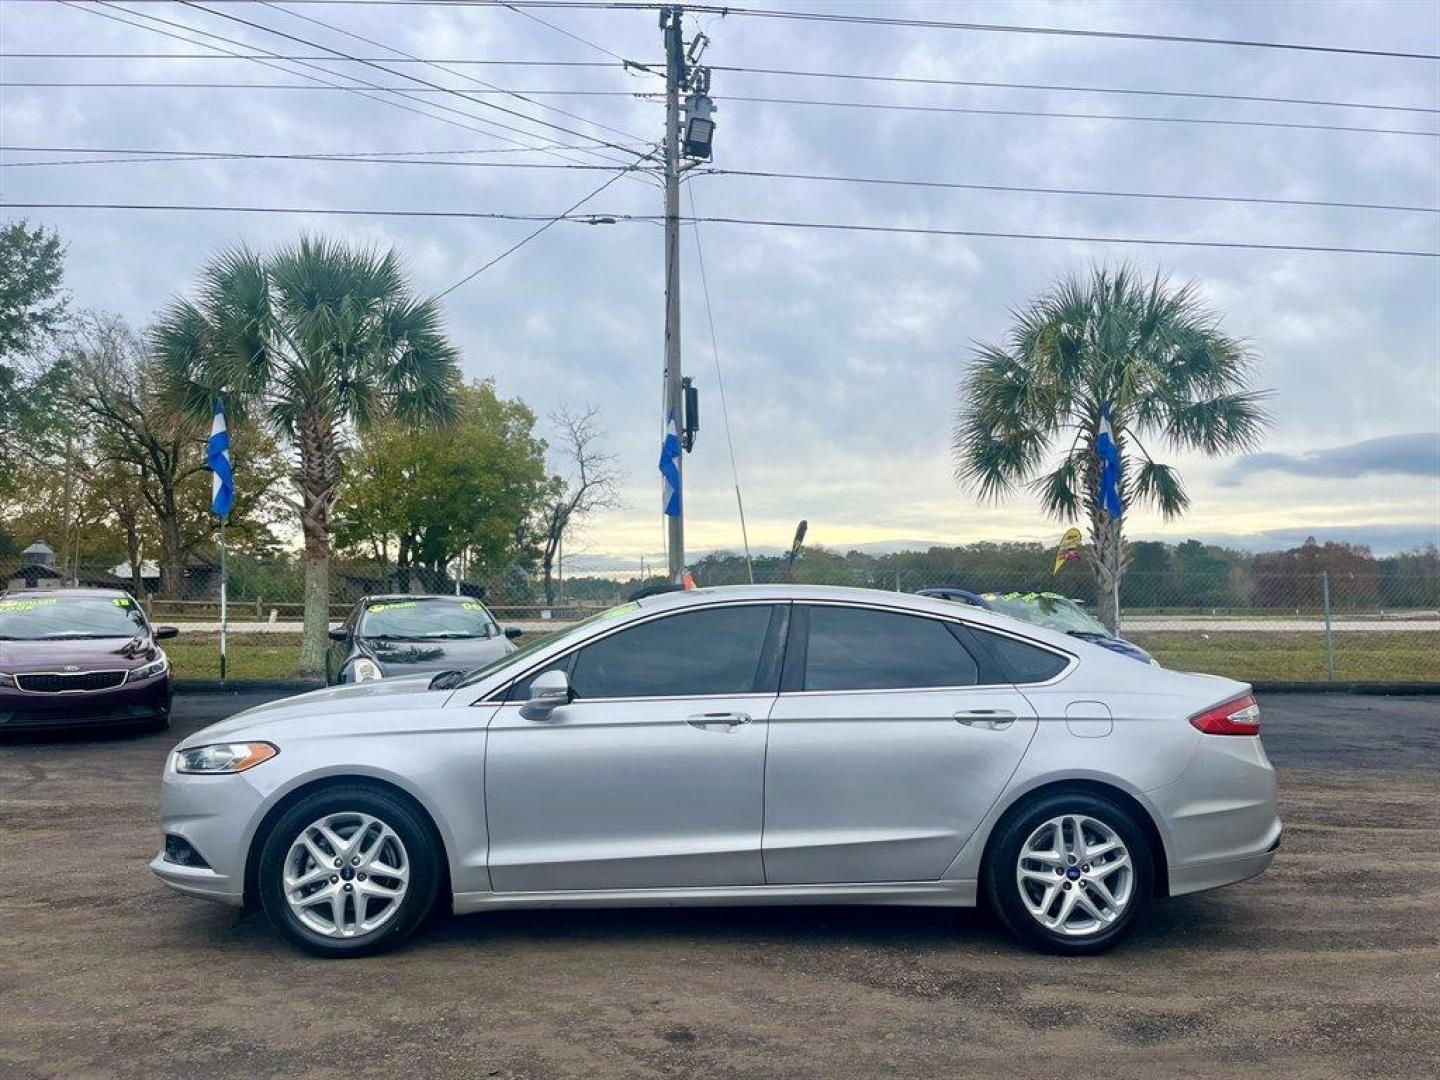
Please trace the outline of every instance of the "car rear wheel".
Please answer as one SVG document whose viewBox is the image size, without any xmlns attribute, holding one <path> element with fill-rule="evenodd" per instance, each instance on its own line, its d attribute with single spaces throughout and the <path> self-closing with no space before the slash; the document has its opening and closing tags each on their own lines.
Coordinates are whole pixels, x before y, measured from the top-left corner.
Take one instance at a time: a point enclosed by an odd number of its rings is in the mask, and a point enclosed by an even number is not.
<svg viewBox="0 0 1440 1080">
<path fill-rule="evenodd" d="M 301 799 L 280 818 L 264 841 L 259 868 L 259 897 L 270 920 L 289 941 L 306 951 L 325 958 L 371 955 L 394 947 L 419 925 L 433 905 L 438 887 L 441 854 L 427 822 L 406 800 L 381 788 L 364 785 L 336 785 Z"/>
<path fill-rule="evenodd" d="M 1146 834 L 1129 810 L 1096 794 L 1062 792 L 1040 798 L 1004 822 L 986 863 L 985 884 L 990 903 L 1003 924 L 1017 937 L 1043 951 L 1065 955 L 1092 955 L 1112 948 L 1132 932 L 1154 893 L 1153 859 Z"/>
</svg>

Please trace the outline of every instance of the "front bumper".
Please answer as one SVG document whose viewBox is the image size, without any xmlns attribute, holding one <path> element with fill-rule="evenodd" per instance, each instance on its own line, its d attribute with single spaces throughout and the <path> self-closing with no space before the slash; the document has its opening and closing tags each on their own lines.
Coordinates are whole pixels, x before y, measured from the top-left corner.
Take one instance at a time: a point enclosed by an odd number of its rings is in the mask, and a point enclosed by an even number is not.
<svg viewBox="0 0 1440 1080">
<path fill-rule="evenodd" d="M 0 689 L 0 730 L 90 726 L 109 724 L 125 724 L 154 720 L 169 715 L 171 703 L 171 677 L 167 674 L 105 690 L 53 693 L 28 692 L 12 688 Z"/>
<path fill-rule="evenodd" d="M 161 821 L 163 833 L 183 838 L 209 864 L 204 867 L 189 866 L 167 860 L 163 849 L 149 865 L 151 870 L 170 887 L 186 894 L 241 907 L 244 901 L 246 860 L 250 838 L 261 815 L 263 799 L 244 774 L 211 776 L 177 774 L 167 762 L 161 790 Z"/>
</svg>

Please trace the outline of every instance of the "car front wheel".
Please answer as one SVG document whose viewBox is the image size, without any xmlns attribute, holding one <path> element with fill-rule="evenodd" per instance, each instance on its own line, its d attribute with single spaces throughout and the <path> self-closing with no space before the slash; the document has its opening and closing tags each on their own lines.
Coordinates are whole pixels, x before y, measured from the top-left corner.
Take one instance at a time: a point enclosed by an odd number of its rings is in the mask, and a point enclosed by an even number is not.
<svg viewBox="0 0 1440 1080">
<path fill-rule="evenodd" d="M 1057 793 L 1038 800 L 1005 822 L 985 866 L 986 891 L 996 915 L 1013 934 L 1042 951 L 1065 955 L 1089 955 L 1109 950 L 1131 933 L 1154 893 L 1154 867 L 1148 839 L 1130 812 L 1116 803 L 1097 795 Z"/>
<path fill-rule="evenodd" d="M 440 851 L 429 826 L 406 800 L 375 786 L 339 785 L 308 795 L 286 811 L 271 830 L 262 848 L 258 881 L 261 903 L 271 921 L 290 942 L 313 955 L 336 958 L 371 955 L 394 947 L 417 927 L 434 904 L 440 877 Z"/>
</svg>

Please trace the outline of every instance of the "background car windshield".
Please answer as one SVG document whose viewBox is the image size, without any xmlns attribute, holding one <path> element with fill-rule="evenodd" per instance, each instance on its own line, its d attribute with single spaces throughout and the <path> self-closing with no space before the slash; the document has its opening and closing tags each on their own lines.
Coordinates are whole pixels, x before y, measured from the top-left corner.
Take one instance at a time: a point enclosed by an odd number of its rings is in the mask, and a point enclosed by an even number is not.
<svg viewBox="0 0 1440 1080">
<path fill-rule="evenodd" d="M 483 604 L 473 601 L 428 600 L 377 602 L 367 608 L 360 624 L 359 636 L 417 639 L 463 637 L 482 638 L 494 636 L 499 630 Z"/>
<path fill-rule="evenodd" d="M 129 638 L 146 633 L 146 622 L 140 607 L 131 598 L 100 596 L 93 598 L 28 597 L 0 599 L 0 639 L 33 640 L 68 638 Z"/>
<path fill-rule="evenodd" d="M 1061 632 L 1109 636 L 1105 627 L 1068 598 L 1044 594 L 985 594 L 984 599 L 995 610 L 1034 625 Z"/>
</svg>

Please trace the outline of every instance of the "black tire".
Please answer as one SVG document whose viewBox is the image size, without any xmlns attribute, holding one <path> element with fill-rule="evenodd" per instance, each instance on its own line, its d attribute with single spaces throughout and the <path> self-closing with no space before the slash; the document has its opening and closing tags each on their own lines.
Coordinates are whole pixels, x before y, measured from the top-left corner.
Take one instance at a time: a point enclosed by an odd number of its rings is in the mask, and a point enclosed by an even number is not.
<svg viewBox="0 0 1440 1080">
<path fill-rule="evenodd" d="M 300 799 L 276 821 L 263 842 L 258 869 L 257 892 L 269 920 L 290 943 L 313 955 L 326 958 L 347 958 L 373 955 L 394 948 L 418 927 L 433 907 L 441 877 L 442 850 L 427 819 L 408 800 L 384 788 L 359 781 L 347 781 L 328 786 Z M 395 914 L 371 933 L 351 938 L 331 938 L 306 926 L 293 912 L 285 898 L 282 877 L 286 855 L 302 830 L 327 815 L 358 811 L 380 819 L 399 836 L 408 857 L 410 875 L 407 890 Z"/>
<path fill-rule="evenodd" d="M 1117 802 L 1088 792 L 1059 792 L 1035 798 L 1007 816 L 1001 823 L 988 852 L 982 872 L 982 884 L 987 901 L 999 920 L 1015 937 L 1041 951 L 1057 955 L 1095 955 L 1112 949 L 1131 933 L 1148 908 L 1154 893 L 1154 859 L 1147 834 L 1132 813 Z M 1021 848 L 1034 831 L 1051 819 L 1068 814 L 1081 814 L 1095 819 L 1114 830 L 1129 851 L 1134 874 L 1129 900 L 1119 918 L 1106 928 L 1084 936 L 1069 936 L 1041 925 L 1024 904 L 1016 874 Z"/>
</svg>

